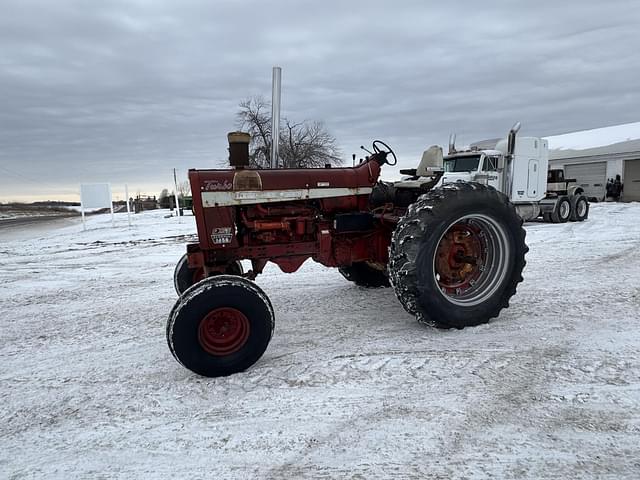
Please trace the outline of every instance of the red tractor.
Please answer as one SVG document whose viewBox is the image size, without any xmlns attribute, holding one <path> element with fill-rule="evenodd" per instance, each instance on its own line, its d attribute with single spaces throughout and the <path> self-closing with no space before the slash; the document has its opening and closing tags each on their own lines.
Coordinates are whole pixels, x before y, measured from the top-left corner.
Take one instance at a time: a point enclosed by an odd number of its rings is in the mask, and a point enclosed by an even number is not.
<svg viewBox="0 0 640 480">
<path fill-rule="evenodd" d="M 397 163 L 396 154 L 383 142 L 375 140 L 371 154 L 357 166 L 344 168 L 264 169 L 249 168 L 248 134 L 237 132 L 229 134 L 231 170 L 189 170 L 199 242 L 187 245 L 187 252 L 176 268 L 174 279 L 179 298 L 169 316 L 166 333 L 170 350 L 181 365 L 202 376 L 217 377 L 244 371 L 264 354 L 274 330 L 274 310 L 267 296 L 253 281 L 269 261 L 275 263 L 284 272 L 293 273 L 309 258 L 328 267 L 337 267 L 345 278 L 364 287 L 392 287 L 403 308 L 420 321 L 439 328 L 460 328 L 486 323 L 507 306 L 521 280 L 527 249 L 522 221 L 505 195 L 482 184 L 459 182 L 434 188 L 441 175 L 442 150 L 435 146 L 426 151 L 417 169 L 400 171 L 408 176 L 397 182 L 378 181 L 382 165 Z M 244 272 L 240 260 L 250 260 L 251 270 Z"/>
</svg>

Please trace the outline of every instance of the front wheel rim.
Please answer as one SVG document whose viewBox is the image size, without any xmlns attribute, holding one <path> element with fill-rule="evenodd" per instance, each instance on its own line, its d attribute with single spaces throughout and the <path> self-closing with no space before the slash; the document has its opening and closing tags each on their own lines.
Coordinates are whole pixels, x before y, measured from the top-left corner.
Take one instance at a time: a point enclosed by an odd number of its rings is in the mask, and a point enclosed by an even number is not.
<svg viewBox="0 0 640 480">
<path fill-rule="evenodd" d="M 433 276 L 440 292 L 446 300 L 455 305 L 471 307 L 482 303 L 495 294 L 502 286 L 512 263 L 511 244 L 506 226 L 486 214 L 470 214 L 451 222 L 438 240 L 433 261 Z"/>
<path fill-rule="evenodd" d="M 198 330 L 198 340 L 202 348 L 208 353 L 215 356 L 223 356 L 235 353 L 241 349 L 247 341 L 250 331 L 250 324 L 248 318 L 240 311 L 234 308 L 228 307 L 216 308 L 210 312 L 201 320 Z"/>
</svg>

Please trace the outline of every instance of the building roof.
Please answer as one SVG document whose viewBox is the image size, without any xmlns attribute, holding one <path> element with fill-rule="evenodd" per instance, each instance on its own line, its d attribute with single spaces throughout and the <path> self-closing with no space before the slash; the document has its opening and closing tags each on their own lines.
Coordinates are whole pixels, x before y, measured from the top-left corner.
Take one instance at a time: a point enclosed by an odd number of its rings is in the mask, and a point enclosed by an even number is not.
<svg viewBox="0 0 640 480">
<path fill-rule="evenodd" d="M 623 156 L 634 155 L 640 152 L 640 121 L 626 124 L 568 133 L 560 135 L 545 137 L 548 141 L 550 152 L 550 159 L 561 159 L 581 157 L 595 157 L 604 155 Z"/>
</svg>

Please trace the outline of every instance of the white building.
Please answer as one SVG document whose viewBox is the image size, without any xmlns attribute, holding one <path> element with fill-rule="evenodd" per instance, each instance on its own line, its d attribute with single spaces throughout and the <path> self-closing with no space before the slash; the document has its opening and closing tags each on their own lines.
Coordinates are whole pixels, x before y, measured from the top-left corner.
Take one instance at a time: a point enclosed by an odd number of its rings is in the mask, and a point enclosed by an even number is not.
<svg viewBox="0 0 640 480">
<path fill-rule="evenodd" d="M 546 137 L 549 143 L 549 168 L 564 168 L 566 178 L 575 178 L 584 189 L 587 196 L 600 200 L 604 199 L 607 180 L 620 174 L 624 187 L 622 201 L 640 201 L 640 122 L 569 133 L 555 136 Z"/>
</svg>

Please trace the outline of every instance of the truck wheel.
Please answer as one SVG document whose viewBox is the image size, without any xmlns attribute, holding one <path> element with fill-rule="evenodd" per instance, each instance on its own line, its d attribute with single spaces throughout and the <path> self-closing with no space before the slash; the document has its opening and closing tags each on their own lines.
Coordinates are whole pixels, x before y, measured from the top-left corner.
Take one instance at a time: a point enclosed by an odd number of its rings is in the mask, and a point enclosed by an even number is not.
<svg viewBox="0 0 640 480">
<path fill-rule="evenodd" d="M 583 221 L 588 218 L 589 208 L 589 204 L 585 196 L 579 194 L 571 197 L 571 212 L 570 221 Z"/>
<path fill-rule="evenodd" d="M 184 254 L 176 266 L 174 273 L 174 286 L 177 293 L 181 295 L 189 288 L 205 278 L 203 268 L 198 268 L 194 269 L 189 267 L 187 259 L 187 254 Z M 231 275 L 240 275 L 244 274 L 242 265 L 238 260 L 228 265 L 225 273 Z"/>
<path fill-rule="evenodd" d="M 242 277 L 227 275 L 219 275 L 205 279 L 187 290 L 177 302 L 169 317 L 166 330 L 167 340 L 172 354 L 183 366 L 197 374 L 208 377 L 226 376 L 245 370 L 258 361 L 265 351 L 271 339 L 274 327 L 274 311 L 266 295 L 256 284 Z"/>
<path fill-rule="evenodd" d="M 555 207 L 551 215 L 551 219 L 552 223 L 563 223 L 567 222 L 570 218 L 571 214 L 571 204 L 569 200 L 566 196 L 561 196 L 563 197 L 559 197 Z"/>
<path fill-rule="evenodd" d="M 405 309 L 423 322 L 442 328 L 460 328 L 486 323 L 508 305 L 510 298 L 515 294 L 517 285 L 522 279 L 521 273 L 525 264 L 525 255 L 528 249 L 524 241 L 525 232 L 522 226 L 523 222 L 506 196 L 492 188 L 474 183 L 444 184 L 420 197 L 400 220 L 392 236 L 389 269 L 391 282 L 398 298 Z"/>
<path fill-rule="evenodd" d="M 358 262 L 353 264 L 350 266 L 340 267 L 339 270 L 343 277 L 359 286 L 377 288 L 390 286 L 386 270 L 381 270 L 373 267 L 367 262 Z"/>
</svg>

